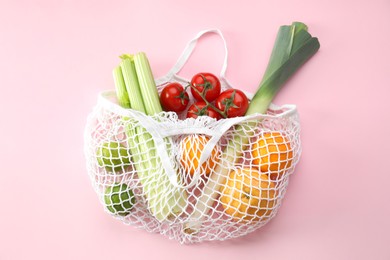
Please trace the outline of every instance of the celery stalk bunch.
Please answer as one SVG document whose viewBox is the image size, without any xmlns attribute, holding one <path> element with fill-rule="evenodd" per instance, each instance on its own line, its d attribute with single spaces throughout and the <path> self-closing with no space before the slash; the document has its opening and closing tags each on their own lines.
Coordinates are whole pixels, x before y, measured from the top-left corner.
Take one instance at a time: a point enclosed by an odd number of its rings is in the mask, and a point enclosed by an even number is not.
<svg viewBox="0 0 390 260">
<path fill-rule="evenodd" d="M 185 189 L 174 186 L 171 182 L 161 166 L 161 161 L 156 151 L 155 145 L 151 135 L 142 127 L 142 123 L 134 126 L 129 118 L 123 118 L 126 123 L 126 133 L 134 166 L 136 170 L 148 203 L 148 208 L 152 215 L 160 221 L 171 219 L 178 215 L 186 208 L 187 200 L 187 194 Z M 114 69 L 113 73 L 118 101 L 122 107 L 135 110 L 151 116 L 163 111 L 160 104 L 158 92 L 146 54 L 141 52 L 134 55 L 121 55 L 122 60 L 119 66 Z M 171 143 L 171 140 L 165 139 L 167 144 Z"/>
</svg>

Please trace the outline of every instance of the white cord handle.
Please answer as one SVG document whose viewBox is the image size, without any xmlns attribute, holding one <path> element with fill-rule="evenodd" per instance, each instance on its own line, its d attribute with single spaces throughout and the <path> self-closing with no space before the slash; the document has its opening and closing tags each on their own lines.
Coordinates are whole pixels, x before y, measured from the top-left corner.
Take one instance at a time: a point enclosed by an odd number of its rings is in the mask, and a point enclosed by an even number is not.
<svg viewBox="0 0 390 260">
<path fill-rule="evenodd" d="M 225 55 L 222 68 L 220 73 L 220 77 L 221 79 L 225 79 L 226 69 L 227 71 L 228 51 L 226 41 L 222 33 L 219 29 L 207 29 L 209 30 L 204 30 L 200 32 L 188 43 L 183 52 L 179 58 L 176 63 L 168 73 L 166 77 L 170 78 L 174 75 L 178 74 L 187 62 L 189 58 L 193 52 L 199 39 L 206 34 L 210 33 L 214 33 L 220 36 L 223 42 L 224 46 Z"/>
</svg>

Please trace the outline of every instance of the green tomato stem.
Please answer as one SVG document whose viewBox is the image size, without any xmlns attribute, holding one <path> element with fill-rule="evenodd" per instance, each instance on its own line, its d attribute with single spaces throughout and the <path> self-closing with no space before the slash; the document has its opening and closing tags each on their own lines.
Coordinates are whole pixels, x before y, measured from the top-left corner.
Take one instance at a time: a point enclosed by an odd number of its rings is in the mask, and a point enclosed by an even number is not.
<svg viewBox="0 0 390 260">
<path fill-rule="evenodd" d="M 208 101 L 207 100 L 204 95 L 203 93 L 202 93 L 193 86 L 191 84 L 191 87 L 196 93 L 200 95 L 203 100 L 206 104 L 206 105 L 210 107 L 218 113 L 224 118 L 228 118 L 227 117 L 226 111 L 222 111 L 217 108 Z"/>
</svg>

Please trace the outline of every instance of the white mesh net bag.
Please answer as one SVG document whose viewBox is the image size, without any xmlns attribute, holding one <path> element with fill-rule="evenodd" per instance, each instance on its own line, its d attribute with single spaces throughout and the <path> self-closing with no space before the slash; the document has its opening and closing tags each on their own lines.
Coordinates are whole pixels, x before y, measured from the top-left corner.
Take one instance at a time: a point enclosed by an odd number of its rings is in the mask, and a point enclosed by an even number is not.
<svg viewBox="0 0 390 260">
<path fill-rule="evenodd" d="M 94 188 L 106 212 L 124 223 L 165 235 L 182 243 L 190 243 L 211 240 L 224 240 L 245 235 L 264 225 L 275 216 L 285 194 L 289 177 L 292 173 L 300 155 L 299 122 L 295 105 L 286 105 L 279 107 L 272 104 L 266 115 L 257 114 L 249 116 L 217 120 L 205 116 L 183 120 L 185 113 L 178 115 L 172 112 L 163 112 L 151 117 L 130 109 L 121 108 L 117 103 L 114 90 L 100 93 L 97 105 L 88 118 L 85 131 L 85 151 L 88 173 Z M 226 53 L 224 65 L 220 76 L 222 89 L 232 88 L 225 77 L 227 54 L 226 44 L 222 34 L 219 30 L 202 31 L 190 42 L 175 66 L 165 77 L 155 80 L 159 91 L 169 82 L 187 83 L 186 79 L 180 78 L 177 74 L 186 62 L 200 37 L 206 33 L 217 33 L 223 39 Z"/>
</svg>

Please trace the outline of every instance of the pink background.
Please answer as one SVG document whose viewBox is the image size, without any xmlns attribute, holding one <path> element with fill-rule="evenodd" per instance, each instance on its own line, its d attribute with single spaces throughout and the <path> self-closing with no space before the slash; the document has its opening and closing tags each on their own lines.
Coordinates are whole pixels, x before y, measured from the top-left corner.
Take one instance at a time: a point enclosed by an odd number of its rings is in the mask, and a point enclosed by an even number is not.
<svg viewBox="0 0 390 260">
<path fill-rule="evenodd" d="M 180 1 L 176 0 L 162 1 L 21 1 L 0 0 L 0 143 L 0 259 L 268 259 L 390 259 L 390 188 L 390 137 L 390 101 L 390 2 L 386 0 L 314 1 L 306 0 L 284 1 Z M 104 212 L 93 190 L 86 172 L 83 150 L 83 131 L 87 115 L 95 104 L 98 91 L 114 88 L 111 70 L 118 62 L 118 55 L 127 52 L 145 51 L 149 57 L 155 76 L 163 76 L 175 62 L 187 42 L 200 30 L 216 27 L 224 31 L 230 52 L 227 77 L 238 88 L 254 91 L 265 69 L 278 27 L 296 20 L 307 23 L 312 34 L 320 38 L 321 50 L 288 83 L 275 100 L 276 104 L 297 103 L 302 123 L 303 155 L 290 184 L 280 212 L 268 225 L 245 237 L 220 243 L 216 242 L 183 246 L 162 236 L 124 225 Z M 217 36 L 211 35 L 202 40 L 182 75 L 188 77 L 199 70 L 219 73 L 223 56 L 222 45 Z"/>
</svg>

